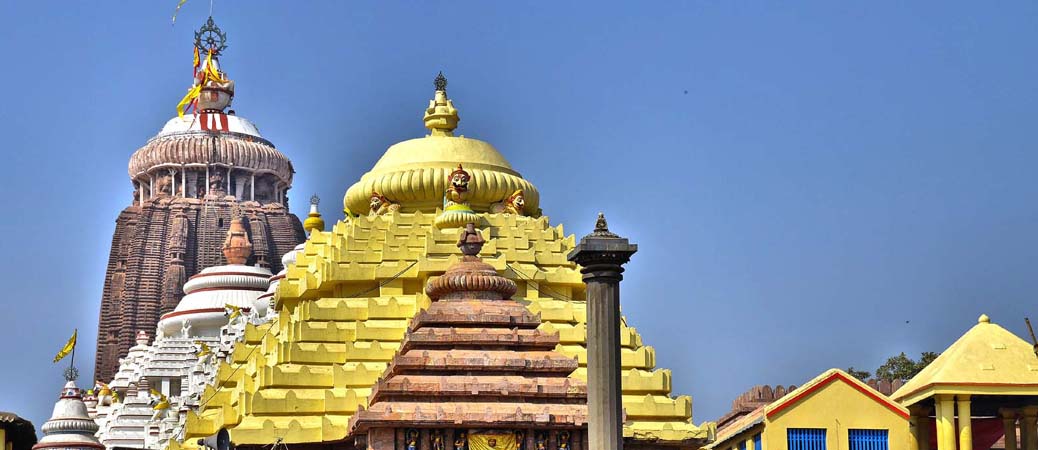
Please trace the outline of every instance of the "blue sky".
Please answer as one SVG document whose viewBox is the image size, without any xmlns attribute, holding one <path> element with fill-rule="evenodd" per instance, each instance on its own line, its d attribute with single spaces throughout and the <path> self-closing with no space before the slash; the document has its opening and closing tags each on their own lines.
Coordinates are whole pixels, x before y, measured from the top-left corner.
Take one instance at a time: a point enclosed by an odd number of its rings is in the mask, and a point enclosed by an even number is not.
<svg viewBox="0 0 1038 450">
<path fill-rule="evenodd" d="M 393 143 L 424 134 L 420 118 L 437 71 L 444 70 L 461 117 L 460 133 L 492 142 L 541 192 L 544 212 L 578 237 L 589 231 L 599 210 L 606 212 L 612 228 L 640 245 L 624 280 L 622 301 L 627 317 L 657 351 L 657 364 L 674 370 L 674 392 L 693 395 L 696 424 L 727 412 L 731 399 L 755 384 L 799 384 L 830 367 L 876 368 L 890 354 L 942 350 L 985 313 L 1022 337 L 1038 291 L 1035 124 L 1038 113 L 1038 4 L 1026 1 L 840 2 L 253 2 L 217 0 L 214 15 L 230 39 L 223 66 L 237 82 L 235 108 L 291 158 L 297 171 L 291 209 L 303 216 L 310 192 L 323 197 L 326 217 L 337 218 L 343 192 Z M 84 382 L 90 378 L 103 271 L 116 216 L 130 201 L 127 158 L 169 118 L 190 82 L 192 33 L 208 16 L 208 1 L 188 0 L 174 29 L 168 21 L 176 1 L 160 2 L 0 2 L 0 49 L 5 105 L 0 110 L 4 205 L 0 220 L 2 284 L 0 410 L 15 411 L 42 426 L 62 385 L 61 370 L 50 359 L 76 326 L 82 335 L 78 359 Z"/>
</svg>

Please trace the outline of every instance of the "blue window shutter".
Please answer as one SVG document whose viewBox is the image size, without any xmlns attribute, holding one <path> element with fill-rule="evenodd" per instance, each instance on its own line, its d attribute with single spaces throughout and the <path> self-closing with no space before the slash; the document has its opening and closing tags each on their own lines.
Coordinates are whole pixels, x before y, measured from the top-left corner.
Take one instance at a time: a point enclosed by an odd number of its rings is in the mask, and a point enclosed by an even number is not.
<svg viewBox="0 0 1038 450">
<path fill-rule="evenodd" d="M 790 428 L 787 431 L 787 440 L 789 450 L 826 450 L 826 429 L 812 429 Z"/>
<path fill-rule="evenodd" d="M 889 445 L 888 430 L 884 429 L 850 429 L 848 432 L 848 439 L 849 443 L 848 450 L 889 450 Z"/>
<path fill-rule="evenodd" d="M 754 445 L 754 450 L 763 450 L 762 445 L 762 438 L 760 433 L 759 433 L 755 435 L 754 435 L 753 439 Z"/>
</svg>

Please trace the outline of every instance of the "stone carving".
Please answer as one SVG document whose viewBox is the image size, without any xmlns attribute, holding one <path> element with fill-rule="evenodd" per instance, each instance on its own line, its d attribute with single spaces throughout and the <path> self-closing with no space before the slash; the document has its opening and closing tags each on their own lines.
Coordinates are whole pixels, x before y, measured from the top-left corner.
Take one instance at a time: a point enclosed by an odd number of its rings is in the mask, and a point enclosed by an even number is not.
<svg viewBox="0 0 1038 450">
<path fill-rule="evenodd" d="M 517 190 L 500 202 L 494 203 L 491 205 L 490 209 L 492 213 L 502 213 L 520 215 L 524 215 L 525 199 L 523 190 Z"/>
<path fill-rule="evenodd" d="M 570 450 L 569 440 L 570 442 L 570 433 L 566 431 L 561 431 L 558 435 L 558 450 Z"/>
<path fill-rule="evenodd" d="M 393 212 L 400 210 L 400 205 L 391 202 L 384 196 L 375 191 L 373 191 L 371 195 L 369 216 L 378 216 Z"/>
<path fill-rule="evenodd" d="M 172 191 L 172 176 L 168 173 L 160 175 L 155 179 L 155 196 L 170 196 Z"/>
<path fill-rule="evenodd" d="M 453 450 L 467 450 L 467 435 L 463 430 L 456 435 L 453 445 Z"/>
<path fill-rule="evenodd" d="M 153 423 L 166 418 L 167 413 L 170 408 L 170 403 L 167 397 L 163 394 L 153 389 L 151 389 L 149 394 L 150 398 L 149 404 L 153 407 L 154 412 L 151 421 Z"/>
<path fill-rule="evenodd" d="M 548 436 L 547 432 L 538 432 L 535 436 L 535 442 L 536 450 L 547 450 Z"/>
<path fill-rule="evenodd" d="M 460 163 L 457 168 L 450 174 L 448 186 L 445 192 L 444 201 L 444 210 L 461 209 L 467 210 L 471 209 L 467 202 L 469 194 L 469 184 L 471 177 L 469 173 L 463 169 Z"/>
<path fill-rule="evenodd" d="M 419 432 L 413 429 L 412 430 L 408 430 L 406 438 L 406 450 L 418 450 L 419 446 L 418 445 Z"/>
<path fill-rule="evenodd" d="M 218 169 L 212 169 L 210 173 L 209 188 L 211 194 L 222 195 L 225 193 L 225 185 L 223 176 Z"/>
<path fill-rule="evenodd" d="M 433 430 L 431 436 L 431 446 L 432 450 L 446 450 L 445 445 L 444 439 L 444 435 L 443 431 L 439 430 Z"/>
</svg>

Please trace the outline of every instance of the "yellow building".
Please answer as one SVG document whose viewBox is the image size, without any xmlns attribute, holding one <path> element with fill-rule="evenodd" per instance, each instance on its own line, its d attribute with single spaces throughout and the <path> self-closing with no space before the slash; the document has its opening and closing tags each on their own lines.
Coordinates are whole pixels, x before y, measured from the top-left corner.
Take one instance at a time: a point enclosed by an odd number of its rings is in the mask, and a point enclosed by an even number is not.
<svg viewBox="0 0 1038 450">
<path fill-rule="evenodd" d="M 372 169 L 347 191 L 343 203 L 348 216 L 327 231 L 315 231 L 279 286 L 276 303 L 278 318 L 271 323 L 247 329 L 245 341 L 236 347 L 231 362 L 220 367 L 215 386 L 204 392 L 198 412 L 189 414 L 184 445 L 193 447 L 196 439 L 226 428 L 237 446 L 268 446 L 278 440 L 291 444 L 339 443 L 347 436 L 349 419 L 367 403 L 373 387 L 398 349 L 411 319 L 431 303 L 423 290 L 428 278 L 440 275 L 459 257 L 456 245 L 460 225 L 473 220 L 488 239 L 479 256 L 519 286 L 514 298 L 542 317 L 541 329 L 560 334 L 557 351 L 577 359 L 580 367 L 571 376 L 586 379 L 586 311 L 584 286 L 578 267 L 565 259 L 576 240 L 540 213 L 538 190 L 518 173 L 494 147 L 483 141 L 454 135 L 459 113 L 446 93 L 446 80 L 438 77 L 434 96 L 423 116 L 430 135 L 392 145 Z M 712 424 L 693 425 L 691 397 L 671 395 L 671 371 L 656 367 L 654 349 L 644 344 L 636 329 L 622 325 L 623 403 L 627 420 L 622 433 L 631 448 L 679 447 L 696 449 L 712 436 Z"/>
<path fill-rule="evenodd" d="M 987 315 L 981 315 L 977 323 L 930 364 L 890 396 L 912 411 L 912 450 L 957 450 L 987 449 L 1004 434 L 1006 450 L 1018 449 L 1017 435 L 1021 438 L 1019 447 L 1025 450 L 1038 450 L 1038 359 L 1035 348 L 1031 344 L 991 321 Z"/>
<path fill-rule="evenodd" d="M 830 369 L 803 385 L 771 403 L 761 407 L 718 430 L 716 440 L 706 449 L 717 450 L 909 450 L 909 437 L 908 410 L 890 400 L 879 392 L 839 369 Z"/>
<path fill-rule="evenodd" d="M 0 411 L 0 450 L 29 450 L 38 442 L 35 433 L 35 429 L 32 423 L 12 413 Z"/>
</svg>

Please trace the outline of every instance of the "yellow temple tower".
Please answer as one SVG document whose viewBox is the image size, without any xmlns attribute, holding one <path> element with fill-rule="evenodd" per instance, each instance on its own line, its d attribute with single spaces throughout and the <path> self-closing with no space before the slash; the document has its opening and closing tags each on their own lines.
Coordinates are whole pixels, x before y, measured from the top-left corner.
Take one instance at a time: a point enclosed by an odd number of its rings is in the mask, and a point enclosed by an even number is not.
<svg viewBox="0 0 1038 450">
<path fill-rule="evenodd" d="M 575 239 L 540 213 L 538 190 L 508 163 L 502 154 L 487 142 L 454 135 L 460 116 L 446 92 L 446 79 L 436 78 L 434 96 L 423 118 L 429 135 L 392 145 L 370 171 L 348 189 L 343 200 L 347 217 L 327 231 L 315 229 L 280 284 L 276 297 L 277 318 L 266 324 L 247 327 L 245 339 L 219 370 L 216 383 L 202 395 L 199 411 L 190 413 L 182 446 L 195 448 L 197 440 L 226 429 L 235 445 L 258 449 L 279 442 L 311 448 L 355 448 L 348 440 L 350 418 L 367 406 L 371 391 L 399 349 L 412 318 L 432 304 L 424 289 L 429 279 L 441 275 L 462 257 L 456 245 L 461 228 L 473 222 L 488 240 L 478 256 L 518 287 L 513 297 L 541 319 L 540 330 L 559 334 L 556 351 L 579 362 L 571 377 L 586 380 L 586 310 L 584 286 L 578 267 L 565 257 L 575 246 Z M 621 330 L 623 382 L 624 436 L 627 448 L 698 448 L 713 436 L 713 423 L 693 425 L 691 397 L 671 395 L 671 371 L 656 367 L 654 349 L 644 344 L 636 330 L 624 323 Z"/>
</svg>

